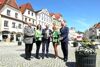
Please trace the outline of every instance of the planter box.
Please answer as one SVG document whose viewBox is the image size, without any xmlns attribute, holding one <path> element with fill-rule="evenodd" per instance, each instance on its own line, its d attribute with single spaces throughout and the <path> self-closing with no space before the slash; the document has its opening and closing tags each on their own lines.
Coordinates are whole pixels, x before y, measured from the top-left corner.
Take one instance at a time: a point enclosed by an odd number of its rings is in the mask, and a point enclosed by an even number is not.
<svg viewBox="0 0 100 67">
<path fill-rule="evenodd" d="M 76 67 L 96 67 L 96 54 L 92 54 L 85 56 L 87 55 L 81 55 L 76 52 L 75 53 L 76 63 Z"/>
</svg>

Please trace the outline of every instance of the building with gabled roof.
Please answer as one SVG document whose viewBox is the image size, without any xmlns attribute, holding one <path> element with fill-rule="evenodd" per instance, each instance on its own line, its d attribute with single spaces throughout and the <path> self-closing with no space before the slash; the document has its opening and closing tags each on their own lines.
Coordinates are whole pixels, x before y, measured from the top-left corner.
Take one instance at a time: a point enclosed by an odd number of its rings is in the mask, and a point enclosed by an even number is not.
<svg viewBox="0 0 100 67">
<path fill-rule="evenodd" d="M 49 16 L 49 11 L 46 9 L 42 9 L 37 11 L 36 12 L 37 24 L 39 24 L 43 27 L 41 28 L 45 28 L 45 25 L 49 25 L 50 30 L 52 27 L 52 19 L 50 15 Z"/>
<path fill-rule="evenodd" d="M 0 0 L 0 12 L 1 18 L 0 16 L 1 21 L 0 26 L 1 24 L 0 29 L 0 37 L 1 39 L 0 40 L 5 40 L 10 41 L 11 37 L 13 42 L 14 41 L 18 40 L 18 36 L 22 37 L 23 31 L 23 24 L 24 22 L 22 20 L 22 15 L 16 2 L 16 0 Z"/>
<path fill-rule="evenodd" d="M 61 22 L 66 22 L 63 18 L 61 14 L 59 13 L 50 13 L 50 15 L 52 18 L 52 23 L 56 25 L 59 30 L 61 27 Z"/>
<path fill-rule="evenodd" d="M 25 23 L 31 22 L 32 24 L 36 25 L 36 17 L 34 9 L 33 9 L 31 4 L 29 3 L 25 3 L 27 4 L 21 4 L 23 5 L 19 6 L 19 8 L 23 16 L 22 19 Z"/>
<path fill-rule="evenodd" d="M 87 30 L 85 32 L 84 36 L 88 39 L 92 41 L 94 41 L 98 44 L 100 44 L 100 22 L 99 22 L 95 24 Z"/>
</svg>

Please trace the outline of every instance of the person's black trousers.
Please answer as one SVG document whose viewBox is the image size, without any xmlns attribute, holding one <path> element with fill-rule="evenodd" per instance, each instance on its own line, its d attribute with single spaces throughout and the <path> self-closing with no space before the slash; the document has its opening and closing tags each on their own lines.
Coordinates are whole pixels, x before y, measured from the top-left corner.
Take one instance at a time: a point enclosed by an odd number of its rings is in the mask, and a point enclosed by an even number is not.
<svg viewBox="0 0 100 67">
<path fill-rule="evenodd" d="M 41 42 L 42 41 L 36 41 L 36 57 L 39 57 L 39 53 Z"/>
<path fill-rule="evenodd" d="M 30 58 L 31 57 L 31 53 L 33 45 L 33 43 L 31 44 L 25 44 L 25 58 Z"/>
<path fill-rule="evenodd" d="M 64 59 L 68 59 L 68 42 L 61 42 L 61 46 L 64 58 Z"/>
</svg>

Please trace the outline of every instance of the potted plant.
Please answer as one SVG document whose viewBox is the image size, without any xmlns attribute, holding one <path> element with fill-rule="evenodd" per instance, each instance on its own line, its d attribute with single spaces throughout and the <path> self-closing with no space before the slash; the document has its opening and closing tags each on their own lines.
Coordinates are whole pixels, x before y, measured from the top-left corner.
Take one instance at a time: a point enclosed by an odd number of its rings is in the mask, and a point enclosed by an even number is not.
<svg viewBox="0 0 100 67">
<path fill-rule="evenodd" d="M 76 63 L 76 67 L 96 67 L 96 54 L 95 49 L 94 49 L 88 46 L 93 43 L 89 42 L 91 41 L 84 41 L 86 42 L 82 42 L 82 46 L 78 48 L 77 49 L 75 52 Z"/>
<path fill-rule="evenodd" d="M 78 41 L 75 39 L 73 43 L 73 47 L 77 47 L 78 45 Z"/>
</svg>

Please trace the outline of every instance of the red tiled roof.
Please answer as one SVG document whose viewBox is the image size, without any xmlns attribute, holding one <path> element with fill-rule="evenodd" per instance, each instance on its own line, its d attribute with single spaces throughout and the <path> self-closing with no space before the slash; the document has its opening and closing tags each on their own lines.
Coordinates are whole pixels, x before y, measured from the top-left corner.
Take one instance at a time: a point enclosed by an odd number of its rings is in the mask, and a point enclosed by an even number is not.
<svg viewBox="0 0 100 67">
<path fill-rule="evenodd" d="M 14 8 L 19 9 L 17 4 L 16 1 L 17 0 L 0 0 L 0 9 L 6 4 Z"/>
<path fill-rule="evenodd" d="M 0 10 L 6 2 L 8 0 L 0 0 Z"/>
<path fill-rule="evenodd" d="M 100 23 L 99 23 L 95 25 L 95 28 L 100 28 Z"/>
<path fill-rule="evenodd" d="M 19 7 L 21 12 L 24 13 L 25 10 L 28 9 L 34 11 L 30 3 L 25 3 L 27 4 L 24 4 Z"/>
<path fill-rule="evenodd" d="M 58 19 L 63 16 L 59 13 L 50 13 L 50 16 L 54 16 L 56 18 L 54 19 Z"/>
<path fill-rule="evenodd" d="M 59 19 L 62 15 L 58 13 L 56 13 L 55 16 L 56 19 Z"/>
<path fill-rule="evenodd" d="M 0 0 L 0 5 L 4 3 L 6 0 Z"/>
<path fill-rule="evenodd" d="M 19 9 L 18 4 L 17 6 L 16 0 L 8 0 L 7 3 L 9 5 L 17 9 Z"/>
<path fill-rule="evenodd" d="M 52 16 L 55 14 L 53 13 L 48 14 L 51 16 Z"/>
</svg>

